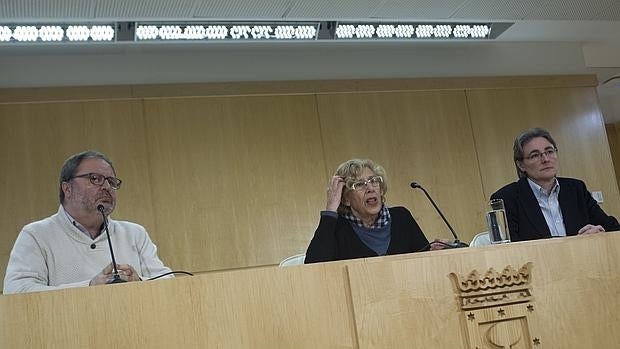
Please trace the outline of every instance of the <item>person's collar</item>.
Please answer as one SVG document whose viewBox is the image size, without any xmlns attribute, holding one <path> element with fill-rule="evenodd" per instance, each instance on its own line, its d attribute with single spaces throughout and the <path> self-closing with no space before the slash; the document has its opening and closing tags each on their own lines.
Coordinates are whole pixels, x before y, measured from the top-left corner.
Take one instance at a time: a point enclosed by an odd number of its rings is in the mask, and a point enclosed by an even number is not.
<svg viewBox="0 0 620 349">
<path fill-rule="evenodd" d="M 388 225 L 390 219 L 390 215 L 388 207 L 384 204 L 382 204 L 382 207 L 375 221 L 371 227 L 366 227 L 363 223 L 361 219 L 360 219 L 351 212 L 344 213 L 342 216 L 347 220 L 360 227 L 368 229 L 373 229 L 382 228 Z"/>
<path fill-rule="evenodd" d="M 70 224 L 77 228 L 80 231 L 88 236 L 88 237 L 92 239 L 90 233 L 81 223 L 74 219 L 64 207 L 61 203 L 60 208 L 60 212 L 61 210 L 64 214 L 64 215 Z M 96 236 L 99 236 L 103 230 L 103 223 L 100 229 L 99 234 Z"/>
<path fill-rule="evenodd" d="M 531 189 L 537 194 L 543 194 L 546 196 L 548 196 L 555 192 L 559 191 L 559 183 L 556 176 L 555 178 L 554 176 L 554 184 L 550 192 L 548 194 L 547 192 L 544 188 L 532 180 L 531 180 L 528 176 L 527 181 Z"/>
</svg>

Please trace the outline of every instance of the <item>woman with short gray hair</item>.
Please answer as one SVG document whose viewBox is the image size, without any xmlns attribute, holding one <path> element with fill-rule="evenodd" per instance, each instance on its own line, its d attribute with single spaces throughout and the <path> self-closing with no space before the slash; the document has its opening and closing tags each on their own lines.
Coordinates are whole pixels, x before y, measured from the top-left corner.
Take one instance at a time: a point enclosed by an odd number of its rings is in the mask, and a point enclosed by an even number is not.
<svg viewBox="0 0 620 349">
<path fill-rule="evenodd" d="M 310 263 L 397 254 L 415 252 L 429 249 L 430 244 L 410 212 L 404 207 L 388 207 L 385 203 L 385 195 L 387 191 L 387 177 L 383 167 L 369 159 L 351 159 L 339 165 L 331 179 L 327 189 L 327 202 L 325 211 L 322 211 L 319 225 L 307 250 L 305 263 Z"/>
</svg>

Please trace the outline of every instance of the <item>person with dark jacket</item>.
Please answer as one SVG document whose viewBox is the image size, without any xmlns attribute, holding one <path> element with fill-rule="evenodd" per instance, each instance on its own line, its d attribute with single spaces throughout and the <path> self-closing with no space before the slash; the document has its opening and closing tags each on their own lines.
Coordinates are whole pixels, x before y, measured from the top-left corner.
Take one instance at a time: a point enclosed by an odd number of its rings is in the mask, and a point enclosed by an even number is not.
<svg viewBox="0 0 620 349">
<path fill-rule="evenodd" d="M 514 160 L 519 180 L 503 187 L 492 195 L 490 199 L 503 199 L 507 217 L 511 240 L 518 241 L 596 233 L 620 230 L 620 226 L 615 217 L 607 215 L 592 197 L 584 182 L 578 179 L 557 177 L 558 167 L 558 149 L 556 143 L 548 131 L 540 128 L 534 128 L 524 132 L 516 138 L 513 146 Z"/>
<path fill-rule="evenodd" d="M 338 167 L 328 186 L 326 210 L 321 212 L 321 219 L 306 253 L 305 263 L 310 263 L 417 252 L 430 249 L 429 242 L 409 211 L 403 207 L 388 207 L 385 203 L 385 195 L 387 191 L 387 181 L 383 167 L 370 160 L 353 159 L 345 162 Z"/>
</svg>

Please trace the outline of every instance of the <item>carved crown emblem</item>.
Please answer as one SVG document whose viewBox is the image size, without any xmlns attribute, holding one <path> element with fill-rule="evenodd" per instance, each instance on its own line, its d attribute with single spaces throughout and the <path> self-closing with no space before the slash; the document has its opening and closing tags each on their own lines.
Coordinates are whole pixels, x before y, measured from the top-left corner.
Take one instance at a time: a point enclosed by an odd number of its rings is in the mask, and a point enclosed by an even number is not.
<svg viewBox="0 0 620 349">
<path fill-rule="evenodd" d="M 508 264 L 500 273 L 491 268 L 481 275 L 476 269 L 465 276 L 459 275 L 451 272 L 450 276 L 455 287 L 456 292 L 461 300 L 461 307 L 463 310 L 468 309 L 514 303 L 526 302 L 531 300 L 530 284 L 532 263 L 527 263 L 517 270 Z"/>
<path fill-rule="evenodd" d="M 518 270 L 509 265 L 504 268 L 502 272 L 498 272 L 491 268 L 481 276 L 477 270 L 474 270 L 465 277 L 463 277 L 454 273 L 450 274 L 456 279 L 456 286 L 463 292 L 475 291 L 492 289 L 500 287 L 525 285 L 530 283 L 530 273 L 531 263 L 527 263 Z"/>
</svg>

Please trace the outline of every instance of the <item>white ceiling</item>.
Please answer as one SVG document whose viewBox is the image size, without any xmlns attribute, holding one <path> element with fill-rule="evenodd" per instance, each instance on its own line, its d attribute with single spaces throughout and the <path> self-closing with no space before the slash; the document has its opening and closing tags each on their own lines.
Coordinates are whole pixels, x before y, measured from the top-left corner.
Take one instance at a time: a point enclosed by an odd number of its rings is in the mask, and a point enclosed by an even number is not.
<svg viewBox="0 0 620 349">
<path fill-rule="evenodd" d="M 0 18 L 6 20 L 53 19 L 95 20 L 102 19 L 132 20 L 145 18 L 176 19 L 315 19 L 328 20 L 351 19 L 432 19 L 436 20 L 449 19 L 494 20 L 599 20 L 616 21 L 620 19 L 620 2 L 616 0 L 597 0 L 593 1 L 573 0 L 413 0 L 339 0 L 276 0 L 272 1 L 262 0 L 179 0 L 175 1 L 165 0 L 3 0 L 0 6 Z"/>
<path fill-rule="evenodd" d="M 474 45 L 501 62 L 492 67 L 487 63 L 489 75 L 538 74 L 547 72 L 551 74 L 596 73 L 601 82 L 620 73 L 620 0 L 311 0 L 10 0 L 0 0 L 0 23 L 100 21 L 175 20 L 274 20 L 445 21 L 507 21 L 515 23 L 494 42 Z M 252 57 L 260 54 L 263 70 L 273 70 L 270 75 L 240 71 L 251 80 L 272 76 L 276 79 L 403 77 L 456 75 L 464 76 L 481 73 L 464 61 L 462 71 L 455 72 L 459 65 L 459 59 L 448 60 L 432 59 L 438 55 L 462 55 L 466 59 L 486 60 L 481 54 L 468 56 L 462 42 L 380 44 L 372 42 L 345 43 L 330 42 L 326 43 L 269 43 L 261 45 L 243 43 L 227 44 L 116 44 L 103 47 L 72 46 L 20 47 L 0 45 L 0 87 L 79 85 L 86 81 L 96 84 L 115 83 L 114 72 L 106 72 L 108 80 L 96 75 L 74 71 L 77 60 L 90 59 L 99 69 L 118 71 L 116 83 L 149 83 L 240 80 L 238 66 L 225 66 L 230 54 Z M 426 70 L 402 68 L 402 77 L 394 71 L 377 65 L 375 59 L 384 59 L 390 51 L 411 57 L 428 56 L 424 63 L 438 61 Z M 607 123 L 620 121 L 620 87 L 615 80 L 599 88 L 599 94 Z M 182 70 L 192 66 L 183 64 L 191 57 L 202 57 L 203 62 L 218 54 L 223 62 L 211 63 L 219 70 L 217 74 L 194 74 L 195 79 L 188 79 Z M 299 66 L 284 75 L 279 69 L 282 57 L 306 62 L 309 50 L 318 56 L 313 58 L 324 66 L 309 67 L 305 73 Z M 584 50 L 578 57 L 567 57 L 568 63 L 553 65 L 554 51 L 570 50 L 567 44 Z M 165 71 L 132 76 L 143 64 L 148 66 L 150 61 L 172 63 Z M 352 67 L 333 68 L 319 58 L 332 56 L 343 61 L 355 59 L 357 64 Z M 39 73 L 35 64 L 46 59 L 54 63 L 56 74 Z M 532 59 L 514 58 L 516 52 L 505 45 L 512 45 L 528 52 Z M 539 52 L 546 52 L 547 58 L 538 59 Z M 362 55 L 374 50 L 386 52 Z M 74 77 L 60 79 L 60 73 Z M 268 58 L 270 49 L 278 53 Z M 375 61 L 364 61 L 368 55 Z M 177 54 L 171 58 L 171 49 Z M 296 50 L 295 55 L 286 50 Z"/>
</svg>

